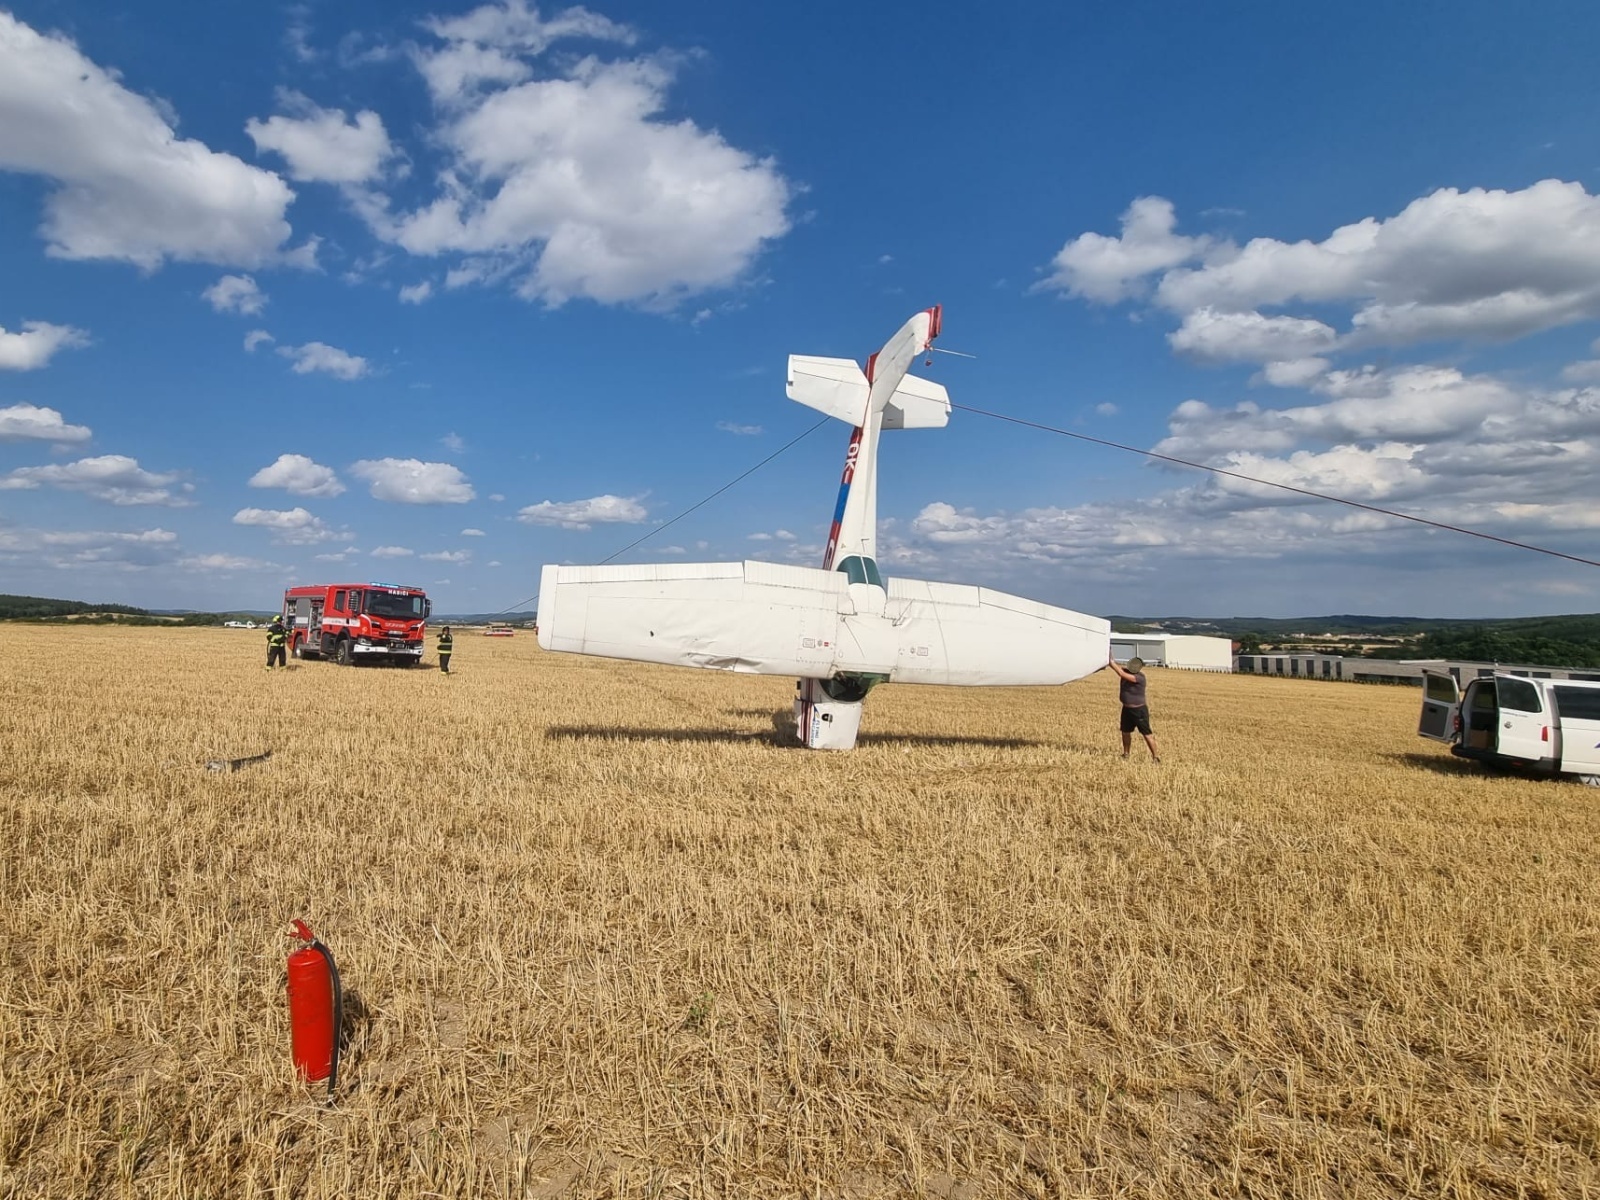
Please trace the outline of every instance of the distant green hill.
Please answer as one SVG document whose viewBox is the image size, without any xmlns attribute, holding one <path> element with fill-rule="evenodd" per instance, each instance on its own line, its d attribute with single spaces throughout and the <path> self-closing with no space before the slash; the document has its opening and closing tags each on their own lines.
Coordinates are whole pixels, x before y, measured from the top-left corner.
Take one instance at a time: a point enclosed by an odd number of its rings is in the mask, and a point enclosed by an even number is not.
<svg viewBox="0 0 1600 1200">
<path fill-rule="evenodd" d="M 63 617 L 91 613 L 115 613 L 136 616 L 150 616 L 147 610 L 126 605 L 110 603 L 93 604 L 79 601 L 0 594 L 0 619 L 39 618 Z"/>
<path fill-rule="evenodd" d="M 198 626 L 219 625 L 228 620 L 264 619 L 260 612 L 197 612 L 190 610 L 149 610 L 118 603 L 92 603 L 72 600 L 0 594 L 0 620 L 12 620 L 46 622 L 64 621 L 142 625 L 167 625 Z"/>
</svg>

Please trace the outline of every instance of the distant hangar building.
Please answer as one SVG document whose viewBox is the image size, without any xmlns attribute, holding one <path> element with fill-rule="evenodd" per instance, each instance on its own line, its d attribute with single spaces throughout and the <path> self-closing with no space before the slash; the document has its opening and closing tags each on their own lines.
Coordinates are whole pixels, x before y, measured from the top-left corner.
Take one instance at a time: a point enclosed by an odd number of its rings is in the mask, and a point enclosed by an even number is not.
<svg viewBox="0 0 1600 1200">
<path fill-rule="evenodd" d="M 1232 641 L 1227 638 L 1207 636 L 1157 633 L 1123 634 L 1113 632 L 1111 636 L 1112 655 L 1121 663 L 1136 655 L 1147 664 L 1179 669 L 1221 672 L 1231 672 L 1233 668 Z"/>
</svg>

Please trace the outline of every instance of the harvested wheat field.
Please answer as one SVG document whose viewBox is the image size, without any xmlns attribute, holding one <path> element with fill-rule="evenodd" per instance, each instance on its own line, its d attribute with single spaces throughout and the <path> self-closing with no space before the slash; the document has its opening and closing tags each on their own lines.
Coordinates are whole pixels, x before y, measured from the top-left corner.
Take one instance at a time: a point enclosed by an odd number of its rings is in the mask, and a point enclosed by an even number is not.
<svg viewBox="0 0 1600 1200">
<path fill-rule="evenodd" d="M 260 631 L 9 626 L 0 693 L 0 1196 L 878 1197 L 883 1196 L 1600 1196 L 1600 795 L 1579 785 L 1489 776 L 1414 737 L 1418 693 L 1363 686 L 1152 671 L 1151 700 L 1165 761 L 1119 760 L 1110 674 L 1054 690 L 882 689 L 869 699 L 861 749 L 839 756 L 792 749 L 775 727 L 793 684 L 542 654 L 532 638 L 458 637 L 454 675 L 305 663 L 268 675 Z M 349 997 L 340 1097 L 333 1107 L 292 1073 L 284 989 L 288 920 L 304 916 L 337 953 Z M 208 774 L 203 762 L 271 751 L 270 761 Z"/>
</svg>

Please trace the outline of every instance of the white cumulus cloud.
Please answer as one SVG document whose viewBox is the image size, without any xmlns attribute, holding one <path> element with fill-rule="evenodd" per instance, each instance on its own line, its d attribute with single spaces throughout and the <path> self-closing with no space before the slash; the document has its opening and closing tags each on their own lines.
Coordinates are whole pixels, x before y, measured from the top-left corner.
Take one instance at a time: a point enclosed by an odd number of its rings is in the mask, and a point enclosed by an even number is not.
<svg viewBox="0 0 1600 1200">
<path fill-rule="evenodd" d="M 351 467 L 352 474 L 370 484 L 370 495 L 380 500 L 403 503 L 424 504 L 465 503 L 475 499 L 475 492 L 465 475 L 455 465 L 409 459 L 384 458 L 377 460 L 361 460 Z"/>
<path fill-rule="evenodd" d="M 429 298 L 432 292 L 432 282 L 424 280 L 416 284 L 401 287 L 398 292 L 398 298 L 403 303 L 420 305 Z"/>
<path fill-rule="evenodd" d="M 99 568 L 121 571 L 134 571 L 169 566 L 180 552 L 179 539 L 174 532 L 159 528 L 135 531 L 55 531 L 31 529 L 0 528 L 0 559 L 28 565 L 35 564 L 66 571 Z"/>
<path fill-rule="evenodd" d="M 632 40 L 630 30 L 579 7 L 545 18 L 521 0 L 510 0 L 426 24 L 437 41 L 413 54 L 444 119 L 434 136 L 453 158 L 436 199 L 413 211 L 392 214 L 384 197 L 374 195 L 360 208 L 378 235 L 419 256 L 458 256 L 446 275 L 446 287 L 510 282 L 521 296 L 555 306 L 574 299 L 668 307 L 689 295 L 737 283 L 766 245 L 788 232 L 791 188 L 773 162 L 731 146 L 720 134 L 676 113 L 670 95 L 675 59 L 545 56 L 555 42 L 579 39 L 615 46 Z"/>
<path fill-rule="evenodd" d="M 566 502 L 546 501 L 520 509 L 516 520 L 529 524 L 558 527 L 573 530 L 587 530 L 596 523 L 642 523 L 648 519 L 648 511 L 635 499 L 606 494 L 588 499 Z"/>
<path fill-rule="evenodd" d="M 155 104 L 125 87 L 116 74 L 90 61 L 65 36 L 44 36 L 6 12 L 0 12 L 0 169 L 42 176 L 56 186 L 47 196 L 42 231 L 50 253 L 61 258 L 122 260 L 151 270 L 169 259 L 251 267 L 284 259 L 281 249 L 291 231 L 284 214 L 294 195 L 280 177 L 178 135 Z"/>
<path fill-rule="evenodd" d="M 222 553 L 211 553 L 200 555 L 191 555 L 178 559 L 177 566 L 181 569 L 202 573 L 228 573 L 242 571 L 258 571 L 279 569 L 277 564 L 256 558 Z"/>
<path fill-rule="evenodd" d="M 1321 240 L 1257 238 L 1244 243 L 1176 234 L 1173 204 L 1159 197 L 1142 197 L 1125 213 L 1120 238 L 1087 232 L 1067 243 L 1042 286 L 1106 304 L 1152 292 L 1157 306 L 1182 315 L 1183 324 L 1170 338 L 1174 348 L 1206 361 L 1304 362 L 1338 349 L 1457 339 L 1499 341 L 1600 316 L 1600 196 L 1590 195 L 1580 183 L 1546 179 L 1519 190 L 1442 188 L 1418 198 L 1392 217 L 1369 216 L 1338 227 Z M 1300 314 L 1268 315 L 1261 310 L 1292 305 L 1345 306 L 1349 324 L 1341 331 L 1320 318 Z"/>
<path fill-rule="evenodd" d="M 1268 316 L 1258 312 L 1231 312 L 1202 307 L 1186 315 L 1179 329 L 1168 335 L 1168 341 L 1175 350 L 1206 362 L 1262 362 L 1308 358 L 1328 352 L 1334 347 L 1338 335 L 1333 328 L 1318 320 L 1280 316 Z"/>
<path fill-rule="evenodd" d="M 472 556 L 470 551 L 460 550 L 462 551 L 443 551 L 421 554 L 421 560 L 444 562 L 459 564 L 469 562 Z"/>
<path fill-rule="evenodd" d="M 370 370 L 368 360 L 324 343 L 314 341 L 298 346 L 281 346 L 276 353 L 292 361 L 292 370 L 297 374 L 324 373 L 346 381 L 352 381 L 367 375 Z"/>
<path fill-rule="evenodd" d="M 394 545 L 385 545 L 374 548 L 369 554 L 373 557 L 392 559 L 414 556 L 414 551 L 408 548 Z"/>
<path fill-rule="evenodd" d="M 80 329 L 38 321 L 24 321 L 20 332 L 11 332 L 0 326 L 0 370 L 33 370 L 45 366 L 60 349 L 88 345 L 87 335 Z M 0 12 L 0 22 L 5 18 Z"/>
<path fill-rule="evenodd" d="M 310 545 L 349 537 L 328 527 L 324 521 L 304 508 L 298 506 L 289 510 L 274 510 L 250 507 L 241 509 L 232 518 L 233 524 L 263 528 L 271 531 L 274 542 L 292 545 Z"/>
<path fill-rule="evenodd" d="M 217 312 L 234 312 L 244 315 L 258 315 L 265 307 L 268 298 L 251 275 L 223 275 L 217 282 L 203 292 L 202 296 Z"/>
<path fill-rule="evenodd" d="M 1115 238 L 1088 231 L 1066 244 L 1053 260 L 1051 274 L 1035 286 L 1040 289 L 1058 290 L 1097 302 L 1112 303 L 1138 295 L 1143 290 L 1145 277 L 1189 261 L 1211 246 L 1210 238 L 1176 235 L 1176 214 L 1172 201 L 1152 195 L 1134 200 L 1121 219 L 1121 235 Z"/>
<path fill-rule="evenodd" d="M 473 528 L 463 528 L 460 532 L 462 536 L 482 537 L 486 535 L 484 530 Z"/>
<path fill-rule="evenodd" d="M 0 441 L 42 440 L 60 443 L 86 442 L 91 436 L 91 430 L 84 426 L 66 424 L 58 410 L 26 403 L 19 403 L 0 409 Z"/>
<path fill-rule="evenodd" d="M 248 352 L 253 352 L 259 345 L 272 343 L 275 339 L 270 333 L 264 330 L 256 329 L 247 333 L 243 342 L 244 349 Z"/>
<path fill-rule="evenodd" d="M 0 477 L 0 490 L 32 490 L 42 486 L 83 493 L 119 506 L 160 505 L 178 507 L 192 503 L 183 493 L 193 490 L 191 485 L 181 485 L 177 492 L 172 489 L 181 477 L 176 473 L 156 473 L 141 468 L 136 459 L 121 455 L 102 455 L 64 464 L 18 468 Z"/>
<path fill-rule="evenodd" d="M 300 182 L 321 182 L 339 185 L 358 185 L 379 178 L 395 152 L 379 114 L 366 109 L 349 118 L 342 109 L 323 109 L 298 92 L 283 90 L 278 94 L 279 105 L 288 115 L 275 115 L 265 120 L 253 119 L 246 122 L 246 132 L 255 142 L 258 152 L 269 151 L 279 154 L 288 162 L 290 178 Z"/>
<path fill-rule="evenodd" d="M 293 494 L 314 497 L 333 497 L 345 492 L 345 488 L 332 468 L 317 463 L 307 456 L 296 454 L 282 454 L 271 464 L 258 470 L 248 481 L 249 486 L 259 488 L 281 488 Z"/>
<path fill-rule="evenodd" d="M 437 103 L 453 105 L 485 85 L 500 85 L 523 81 L 533 74 L 528 59 L 540 56 L 559 40 L 581 39 L 629 44 L 636 38 L 631 29 L 578 6 L 564 10 L 547 20 L 524 0 L 508 0 L 482 5 L 459 17 L 427 19 L 423 24 L 444 46 L 415 50 L 414 59 Z"/>
</svg>

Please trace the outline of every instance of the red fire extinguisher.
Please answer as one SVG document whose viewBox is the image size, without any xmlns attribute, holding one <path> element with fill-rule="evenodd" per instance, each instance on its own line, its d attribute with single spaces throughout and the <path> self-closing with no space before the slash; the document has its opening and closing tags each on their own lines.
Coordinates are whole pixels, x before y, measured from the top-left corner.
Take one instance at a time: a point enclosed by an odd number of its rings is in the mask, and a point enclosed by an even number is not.
<svg viewBox="0 0 1600 1200">
<path fill-rule="evenodd" d="M 331 952 L 302 920 L 296 919 L 293 924 L 296 937 L 307 945 L 293 951 L 288 958 L 288 1000 L 290 1013 L 292 1056 L 298 1072 L 310 1082 L 328 1079 L 328 1096 L 333 1097 L 336 1084 L 339 1055 L 339 1034 L 342 1023 L 342 989 L 339 975 Z"/>
</svg>

